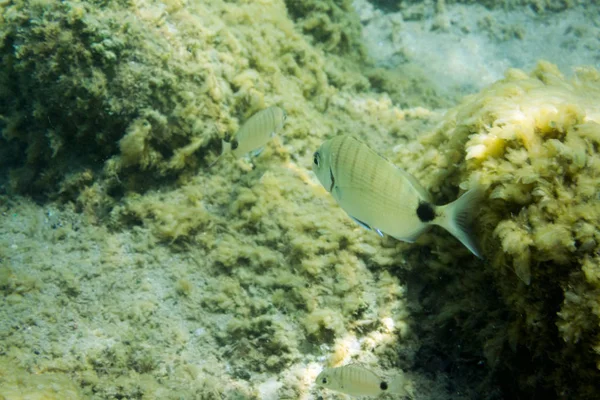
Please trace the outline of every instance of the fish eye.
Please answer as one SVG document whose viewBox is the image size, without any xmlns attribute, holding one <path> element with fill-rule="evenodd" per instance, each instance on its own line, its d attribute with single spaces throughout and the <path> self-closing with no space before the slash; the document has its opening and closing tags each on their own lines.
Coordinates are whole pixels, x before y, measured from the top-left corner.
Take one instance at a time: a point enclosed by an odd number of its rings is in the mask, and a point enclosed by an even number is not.
<svg viewBox="0 0 600 400">
<path fill-rule="evenodd" d="M 325 377 L 323 378 L 322 379 L 322 384 L 327 384 L 328 382 L 327 378 Z"/>
<path fill-rule="evenodd" d="M 236 139 L 234 139 L 231 143 L 231 149 L 234 150 L 238 148 L 239 144 L 238 140 Z"/>
<path fill-rule="evenodd" d="M 317 152 L 314 153 L 314 157 L 313 161 L 314 163 L 317 167 L 319 166 L 320 156 L 319 158 L 319 153 Z"/>
</svg>

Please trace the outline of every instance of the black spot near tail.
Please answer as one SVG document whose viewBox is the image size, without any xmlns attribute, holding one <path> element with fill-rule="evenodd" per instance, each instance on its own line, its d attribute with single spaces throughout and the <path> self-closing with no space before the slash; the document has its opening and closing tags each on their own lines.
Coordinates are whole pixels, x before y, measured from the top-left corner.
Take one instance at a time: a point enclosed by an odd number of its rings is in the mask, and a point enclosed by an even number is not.
<svg viewBox="0 0 600 400">
<path fill-rule="evenodd" d="M 386 391 L 388 389 L 388 385 L 387 382 L 383 381 L 380 384 L 380 388 L 382 391 Z"/>
<path fill-rule="evenodd" d="M 430 204 L 426 202 L 420 202 L 418 207 L 416 211 L 419 218 L 421 222 L 425 223 L 430 222 L 435 218 L 435 211 L 434 207 Z"/>
</svg>

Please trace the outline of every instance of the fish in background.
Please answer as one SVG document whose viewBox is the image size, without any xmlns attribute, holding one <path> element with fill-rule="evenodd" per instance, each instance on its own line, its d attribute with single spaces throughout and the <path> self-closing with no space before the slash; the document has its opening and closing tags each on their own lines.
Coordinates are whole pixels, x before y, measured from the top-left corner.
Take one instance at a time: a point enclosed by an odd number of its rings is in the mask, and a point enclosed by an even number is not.
<svg viewBox="0 0 600 400">
<path fill-rule="evenodd" d="M 384 393 L 400 395 L 404 395 L 408 394 L 404 387 L 405 380 L 400 376 L 390 381 L 383 379 L 370 370 L 358 364 L 349 364 L 344 366 L 333 368 L 325 368 L 316 378 L 315 383 L 317 386 L 340 392 L 352 396 L 378 396 Z"/>
<path fill-rule="evenodd" d="M 386 160 L 361 142 L 351 136 L 341 135 L 324 142 L 314 154 L 313 168 L 320 182 L 352 219 L 365 228 L 376 231 L 380 235 L 387 234 L 399 240 L 413 242 L 434 224 L 447 230 L 466 246 L 475 255 L 481 259 L 481 254 L 469 230 L 469 223 L 472 218 L 474 208 L 485 192 L 480 186 L 470 190 L 453 202 L 442 206 L 437 206 L 433 204 L 428 193 L 413 176 Z"/>
<path fill-rule="evenodd" d="M 240 128 L 234 136 L 229 140 L 223 140 L 222 145 L 222 154 L 208 167 L 212 167 L 224 154 L 231 153 L 238 158 L 245 154 L 250 153 L 254 156 L 260 154 L 267 142 L 275 135 L 281 131 L 287 116 L 285 112 L 282 108 L 275 106 L 271 106 L 253 114 Z"/>
</svg>

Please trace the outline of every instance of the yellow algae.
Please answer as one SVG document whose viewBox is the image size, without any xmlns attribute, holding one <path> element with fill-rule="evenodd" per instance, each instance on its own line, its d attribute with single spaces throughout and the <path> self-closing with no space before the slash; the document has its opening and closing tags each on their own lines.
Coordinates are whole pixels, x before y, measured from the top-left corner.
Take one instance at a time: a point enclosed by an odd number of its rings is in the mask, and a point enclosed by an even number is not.
<svg viewBox="0 0 600 400">
<path fill-rule="evenodd" d="M 312 36 L 317 44 L 326 50 L 362 58 L 366 52 L 360 38 L 360 23 L 350 1 L 346 0 L 333 2 L 318 0 L 311 0 L 302 2 L 288 1 L 286 3 L 289 12 L 299 28 Z"/>
<path fill-rule="evenodd" d="M 40 134 L 32 134 L 28 163 L 20 174 L 13 174 L 14 186 L 24 188 L 46 153 L 53 156 L 48 169 L 58 176 L 62 174 L 60 166 L 69 153 L 82 156 L 97 151 L 103 159 L 113 157 L 113 169 L 136 167 L 165 174 L 196 166 L 195 158 L 201 160 L 211 139 L 215 137 L 214 124 L 221 121 L 231 128 L 248 112 L 276 99 L 303 99 L 316 96 L 329 90 L 324 71 L 326 60 L 294 28 L 281 1 L 231 6 L 217 1 L 162 6 L 151 2 L 132 5 L 130 13 L 121 3 L 105 7 L 84 3 L 76 5 L 53 3 L 31 5 L 29 18 L 25 19 L 23 13 L 9 13 L 3 36 L 8 37 L 23 34 L 18 51 L 23 68 L 37 68 L 28 84 L 35 88 L 45 77 L 63 76 L 60 85 L 78 94 L 68 97 L 61 88 L 47 87 L 47 91 L 31 101 L 35 104 L 34 122 L 29 122 L 27 128 Z M 20 109 L 10 108 L 4 114 L 12 127 L 3 133 L 5 138 L 18 137 L 17 126 L 23 123 Z M 18 25 L 29 19 L 40 22 L 34 30 L 17 33 Z M 285 57 L 292 57 L 298 66 L 293 77 L 288 77 Z M 96 32 L 88 42 L 80 36 L 79 25 Z M 118 19 L 128 32 L 103 28 Z M 53 111 L 62 106 L 70 110 L 69 118 Z M 46 126 L 52 129 L 50 146 L 45 146 Z M 39 181 L 28 191 L 39 190 L 51 181 Z M 63 55 L 46 57 L 64 47 Z M 35 63 L 34 57 L 41 57 L 49 63 Z M 87 152 L 76 152 L 76 146 L 86 147 Z M 27 3 L 19 3 L 8 8 L 24 7 Z M 360 74 L 351 74 L 344 79 L 352 80 Z M 49 42 L 37 41 L 38 37 L 47 37 Z M 133 182 L 121 181 L 125 186 Z M 69 38 L 64 40 L 57 32 Z"/>
<path fill-rule="evenodd" d="M 15 2 L 1 5 L 3 51 L 10 74 L 0 76 L 2 90 L 17 100 L 2 110 L 2 144 L 26 153 L 23 164 L 11 166 L 9 187 L 34 194 L 59 193 L 65 207 L 53 218 L 33 207 L 3 207 L 0 253 L 0 292 L 7 302 L 2 313 L 15 312 L 6 342 L 23 365 L 63 384 L 70 383 L 87 398 L 259 398 L 277 375 L 282 384 L 269 392 L 276 398 L 309 398 L 314 375 L 305 366 L 317 359 L 340 363 L 352 356 L 390 369 L 409 368 L 432 353 L 431 336 L 418 335 L 435 325 L 442 335 L 469 337 L 464 347 L 484 345 L 487 357 L 511 371 L 512 349 L 543 357 L 546 343 L 577 343 L 585 349 L 581 364 L 568 362 L 573 347 L 548 350 L 560 375 L 569 366 L 597 362 L 598 187 L 600 124 L 598 73 L 591 68 L 579 69 L 575 79 L 567 79 L 553 66 L 544 62 L 532 73 L 509 69 L 505 78 L 443 114 L 420 107 L 399 109 L 420 100 L 437 107 L 451 104 L 428 89 L 428 77 L 406 70 L 390 72 L 361 67 L 360 25 L 349 1 L 286 2 L 277 0 L 228 2 L 212 0 L 126 3 Z M 326 138 L 340 132 L 353 134 L 417 176 L 440 202 L 480 182 L 490 187 L 475 228 L 484 245 L 486 263 L 478 264 L 456 251 L 454 243 L 434 233 L 412 247 L 362 231 L 337 208 L 308 169 L 313 151 Z M 252 112 L 269 104 L 281 104 L 290 117 L 280 141 L 264 151 L 264 164 L 239 160 L 210 171 L 206 167 L 219 153 L 219 140 L 234 132 Z M 405 379 L 427 387 L 431 380 L 416 372 Z M 431 311 L 430 295 L 445 303 L 442 312 Z M 429 313 L 425 320 L 414 323 L 412 312 Z M 22 371 L 10 370 L 6 382 L 17 380 Z M 502 304 L 488 314 L 476 307 Z M 18 92 L 7 77 L 23 82 Z M 548 383 L 538 376 L 526 376 L 532 382 Z M 24 377 L 35 385 L 37 377 L 28 372 Z"/>
<path fill-rule="evenodd" d="M 165 240 L 172 241 L 187 236 L 192 232 L 200 229 L 208 224 L 209 218 L 205 209 L 202 203 L 202 195 L 198 187 L 189 187 L 175 198 L 169 198 L 169 201 L 164 201 L 161 194 L 157 193 L 153 196 L 142 197 L 136 196 L 132 197 L 128 202 L 126 206 L 126 210 L 127 218 L 132 218 L 138 220 L 147 220 L 150 226 L 156 233 L 157 237 Z"/>
<path fill-rule="evenodd" d="M 4 399 L 25 400 L 52 400 L 56 399 L 73 400 L 85 398 L 75 384 L 69 375 L 62 373 L 47 372 L 39 374 L 33 374 L 15 366 L 14 360 L 11 360 L 3 356 L 0 360 L 0 398 Z"/>
<path fill-rule="evenodd" d="M 458 106 L 448 111 L 440 125 L 417 141 L 421 143 L 428 158 L 415 157 L 408 148 L 400 148 L 395 160 L 415 175 L 433 193 L 446 199 L 455 197 L 455 187 L 467 189 L 478 183 L 488 185 L 488 201 L 483 203 L 474 228 L 480 235 L 485 262 L 483 274 L 474 273 L 469 279 L 474 287 L 478 281 L 492 282 L 511 317 L 503 328 L 485 339 L 496 363 L 503 357 L 500 343 L 507 343 L 517 351 L 522 346 L 541 358 L 540 365 L 550 363 L 560 370 L 559 374 L 570 375 L 574 369 L 591 380 L 582 379 L 582 386 L 571 389 L 586 397 L 597 374 L 586 366 L 597 363 L 597 357 L 591 349 L 598 340 L 598 283 L 596 276 L 600 268 L 596 258 L 600 225 L 599 177 L 600 91 L 596 71 L 587 69 L 574 78 L 567 78 L 552 64 L 541 62 L 530 74 L 510 69 L 504 78 L 477 94 L 469 96 Z M 444 311 L 442 321 L 479 300 L 472 293 L 473 299 L 439 306 Z M 587 349 L 583 357 L 573 360 L 574 343 Z M 554 385 L 542 374 L 533 373 L 530 379 Z M 551 345 L 554 341 L 573 344 L 559 349 Z M 432 162 L 447 168 L 430 168 Z M 443 268 L 428 260 L 433 269 Z M 550 348 L 553 355 L 545 359 Z M 488 272 L 494 279 L 485 278 Z M 517 373 L 515 366 L 507 366 Z"/>
<path fill-rule="evenodd" d="M 313 337 L 320 340 L 326 340 L 343 334 L 345 330 L 340 315 L 337 311 L 332 309 L 320 308 L 307 315 L 304 321 L 304 326 L 308 334 Z"/>
</svg>

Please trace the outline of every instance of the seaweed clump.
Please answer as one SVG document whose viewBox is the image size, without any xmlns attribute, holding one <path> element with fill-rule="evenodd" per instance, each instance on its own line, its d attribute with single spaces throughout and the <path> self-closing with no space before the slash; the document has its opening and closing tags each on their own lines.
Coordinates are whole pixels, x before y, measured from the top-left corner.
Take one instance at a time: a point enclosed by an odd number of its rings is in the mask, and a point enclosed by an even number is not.
<svg viewBox="0 0 600 400">
<path fill-rule="evenodd" d="M 207 1 L 59 2 L 0 2 L 0 56 L 7 67 L 0 72 L 1 157 L 17 154 L 0 161 L 10 170 L 9 191 L 58 196 L 69 213 L 16 205 L 1 209 L 0 292 L 6 298 L 0 325 L 0 378 L 9 383 L 30 378 L 19 369 L 1 369 L 8 362 L 35 373 L 69 374 L 70 380 L 48 378 L 50 383 L 75 382 L 77 392 L 89 398 L 301 398 L 309 392 L 314 355 L 335 354 L 338 363 L 358 353 L 386 361 L 390 368 L 409 364 L 416 339 L 410 333 L 401 283 L 384 268 L 399 261 L 398 247 L 377 248 L 379 239 L 358 229 L 304 170 L 317 144 L 337 129 L 384 134 L 380 122 L 395 132 L 403 131 L 405 113 L 397 110 L 385 96 L 357 95 L 355 91 L 337 89 L 368 85 L 368 81 L 350 68 L 343 69 L 340 55 L 334 63 L 297 31 L 282 1 L 240 2 Z M 271 104 L 282 105 L 289 114 L 284 138 L 276 137 L 254 163 L 242 159 L 222 161 L 217 169 L 204 168 L 221 152 L 216 144 L 255 111 Z M 32 325 L 45 334 L 41 349 L 24 338 Z M 79 219 L 99 216 L 112 230 Z M 396 364 L 398 349 L 403 349 L 404 359 Z M 281 381 L 281 391 L 268 382 Z M 60 313 L 65 304 L 73 313 Z M 331 16 L 333 25 L 343 12 Z M 35 213 L 36 225 L 27 221 Z"/>
<path fill-rule="evenodd" d="M 314 38 L 317 45 L 328 51 L 341 55 L 357 56 L 362 59 L 366 59 L 366 51 L 361 39 L 361 27 L 359 19 L 350 0 L 319 0 L 301 1 L 287 0 L 286 5 L 291 17 L 302 30 Z"/>
<path fill-rule="evenodd" d="M 323 56 L 296 32 L 282 3 L 235 5 L 215 1 L 184 4 L 178 0 L 161 3 L 16 1 L 0 4 L 0 56 L 5 67 L 0 72 L 0 166 L 9 169 L 8 191 L 43 197 L 49 195 L 68 200 L 77 200 L 82 208 L 104 216 L 123 194 L 130 191 L 140 192 L 171 181 L 182 174 L 194 172 L 207 163 L 204 159 L 209 150 L 215 150 L 222 137 L 235 131 L 241 122 L 257 110 L 273 104 L 289 103 L 297 91 L 308 100 L 320 96 L 328 90 Z"/>
<path fill-rule="evenodd" d="M 446 272 L 450 265 L 463 272 L 443 289 L 448 293 L 444 304 L 431 299 L 426 300 L 440 309 L 433 324 L 441 332 L 453 331 L 439 328 L 453 326 L 456 338 L 463 338 L 462 360 L 469 357 L 490 366 L 490 373 L 510 395 L 596 398 L 600 379 L 600 231 L 600 106 L 600 74 L 592 68 L 578 68 L 573 79 L 566 79 L 553 64 L 542 62 L 529 74 L 519 70 L 509 70 L 504 78 L 478 94 L 468 97 L 462 104 L 448 112 L 443 123 L 435 130 L 401 152 L 403 162 L 413 159 L 410 149 L 420 145 L 426 155 L 412 164 L 438 191 L 441 197 L 452 198 L 456 187 L 468 188 L 476 184 L 488 185 L 488 200 L 483 204 L 475 227 L 482 242 L 485 259 L 484 265 L 455 264 L 456 254 L 452 257 L 442 255 L 429 273 Z M 464 343 L 464 337 L 476 337 L 477 341 Z"/>
<path fill-rule="evenodd" d="M 478 4 L 490 9 L 500 8 L 505 9 L 513 9 L 525 6 L 529 7 L 537 13 L 554 12 L 558 12 L 582 5 L 582 1 L 572 0 L 436 0 L 435 4 Z M 405 9 L 415 5 L 418 7 L 423 7 L 423 2 L 420 0 L 369 0 L 373 5 L 382 10 L 387 12 Z M 597 2 L 593 0 L 588 2 L 583 2 L 585 5 L 594 4 Z"/>
</svg>

